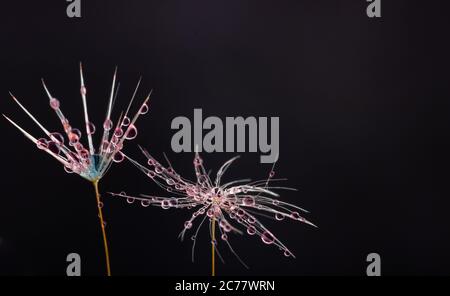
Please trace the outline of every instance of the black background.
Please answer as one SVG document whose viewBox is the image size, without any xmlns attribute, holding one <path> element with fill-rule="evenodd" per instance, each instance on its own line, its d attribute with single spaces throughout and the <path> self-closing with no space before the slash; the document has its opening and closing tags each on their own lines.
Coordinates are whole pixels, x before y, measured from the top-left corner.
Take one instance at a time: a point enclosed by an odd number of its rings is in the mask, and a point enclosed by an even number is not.
<svg viewBox="0 0 450 296">
<path fill-rule="evenodd" d="M 82 19 L 71 19 L 66 16 L 66 1 L 18 1 L 1 4 L 0 109 L 37 137 L 43 135 L 7 95 L 10 89 L 50 131 L 62 130 L 39 83 L 44 76 L 52 93 L 60 99 L 63 110 L 74 126 L 83 127 L 82 107 L 79 92 L 78 61 L 84 63 L 90 116 L 98 128 L 103 122 L 114 66 L 118 66 L 121 85 L 115 116 L 123 109 L 139 76 L 144 75 L 140 97 L 153 88 L 150 113 L 138 121 L 138 138 L 124 147 L 127 153 L 144 162 L 136 144 L 142 144 L 160 159 L 165 151 L 176 168 L 187 177 L 194 178 L 191 153 L 177 154 L 171 151 L 171 119 L 181 115 L 192 118 L 194 108 L 202 108 L 205 116 L 280 116 L 280 158 L 276 168 L 276 176 L 289 178 L 285 185 L 300 188 L 299 192 L 286 192 L 282 197 L 311 211 L 308 218 L 318 225 L 319 230 L 289 221 L 266 223 L 296 255 L 297 259 L 285 258 L 276 248 L 264 245 L 255 237 L 232 237 L 232 243 L 251 269 L 247 270 L 225 249 L 221 249 L 227 264 L 218 264 L 217 273 L 224 275 L 365 275 L 367 253 L 376 252 L 382 256 L 382 274 L 447 274 L 450 263 L 450 230 L 448 219 L 449 197 L 441 190 L 447 181 L 440 153 L 447 149 L 436 142 L 447 137 L 445 112 L 448 87 L 448 17 L 441 1 L 382 1 L 382 19 L 369 19 L 365 12 L 367 4 L 365 0 L 329 1 L 82 1 Z M 57 162 L 38 150 L 3 119 L 1 129 L 0 274 L 43 275 L 65 275 L 67 253 L 76 252 L 82 256 L 82 274 L 87 275 L 104 274 L 103 250 L 92 185 L 80 177 L 66 174 Z M 195 264 L 190 262 L 191 242 L 176 239 L 190 213 L 182 210 L 165 210 L 132 205 L 104 194 L 113 275 L 208 275 L 210 270 L 210 245 L 204 228 L 198 244 Z M 165 194 L 128 162 L 114 166 L 100 184 L 102 191 Z M 241 158 L 227 173 L 227 180 L 266 177 L 271 165 L 259 164 L 259 153 L 243 153 Z M 207 168 L 216 169 L 234 153 L 203 154 Z"/>
</svg>

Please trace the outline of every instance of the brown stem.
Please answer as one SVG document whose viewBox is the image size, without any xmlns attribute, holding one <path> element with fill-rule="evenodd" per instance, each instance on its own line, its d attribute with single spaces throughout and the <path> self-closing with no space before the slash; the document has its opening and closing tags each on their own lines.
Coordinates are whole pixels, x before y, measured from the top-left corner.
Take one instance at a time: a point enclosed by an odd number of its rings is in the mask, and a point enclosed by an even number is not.
<svg viewBox="0 0 450 296">
<path fill-rule="evenodd" d="M 111 276 L 110 264 L 109 255 L 108 245 L 105 227 L 105 224 L 103 218 L 102 208 L 102 204 L 100 200 L 100 197 L 98 185 L 98 180 L 96 180 L 92 182 L 94 186 L 96 195 L 97 204 L 98 210 L 98 214 L 100 221 L 102 231 L 103 239 L 105 254 L 107 272 L 107 276 Z"/>
</svg>

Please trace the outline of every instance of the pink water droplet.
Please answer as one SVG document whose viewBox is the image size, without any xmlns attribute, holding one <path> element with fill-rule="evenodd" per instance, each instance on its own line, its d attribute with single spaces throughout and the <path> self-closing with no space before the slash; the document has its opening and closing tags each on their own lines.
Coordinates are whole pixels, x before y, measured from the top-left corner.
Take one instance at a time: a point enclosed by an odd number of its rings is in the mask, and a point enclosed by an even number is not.
<svg viewBox="0 0 450 296">
<path fill-rule="evenodd" d="M 98 201 L 98 208 L 103 208 L 104 207 L 104 203 L 100 201 L 99 203 Z"/>
<path fill-rule="evenodd" d="M 252 197 L 247 197 L 243 198 L 243 205 L 247 206 L 251 206 L 255 205 L 255 199 Z"/>
<path fill-rule="evenodd" d="M 81 86 L 80 89 L 80 91 L 81 95 L 85 96 L 87 94 L 87 90 L 85 86 Z"/>
<path fill-rule="evenodd" d="M 266 231 L 261 235 L 261 237 L 262 241 L 266 244 L 272 244 L 274 241 L 275 240 L 273 236 L 270 232 Z"/>
<path fill-rule="evenodd" d="M 276 213 L 275 216 L 276 220 L 280 221 L 284 219 L 286 217 L 284 215 L 280 213 Z"/>
<path fill-rule="evenodd" d="M 148 177 L 150 177 L 152 179 L 157 175 L 152 171 L 150 171 L 147 173 Z"/>
<path fill-rule="evenodd" d="M 68 137 L 71 144 L 75 144 L 78 143 L 78 142 L 81 137 L 81 132 L 77 129 L 71 129 L 71 132 L 69 132 Z"/>
<path fill-rule="evenodd" d="M 108 131 L 112 129 L 113 125 L 113 123 L 110 119 L 106 119 L 103 124 L 103 127 L 105 131 Z"/>
<path fill-rule="evenodd" d="M 139 112 L 141 113 L 139 114 L 146 114 L 149 110 L 149 108 L 147 104 L 143 104 L 141 107 Z"/>
<path fill-rule="evenodd" d="M 155 165 L 155 161 L 151 158 L 147 160 L 149 161 L 147 162 L 149 166 L 151 166 Z"/>
<path fill-rule="evenodd" d="M 127 203 L 131 204 L 134 203 L 135 199 L 136 198 L 130 197 L 127 198 Z"/>
<path fill-rule="evenodd" d="M 47 144 L 47 140 L 43 138 L 41 138 L 37 140 L 36 144 L 39 149 L 47 149 L 48 145 Z"/>
<path fill-rule="evenodd" d="M 161 208 L 165 209 L 169 209 L 170 208 L 170 204 L 169 201 L 165 200 L 164 199 L 161 203 Z"/>
<path fill-rule="evenodd" d="M 60 105 L 60 103 L 58 99 L 54 98 L 50 99 L 50 104 L 51 108 L 55 110 L 59 109 Z"/>
<path fill-rule="evenodd" d="M 171 198 L 169 201 L 169 205 L 172 207 L 174 207 L 178 204 L 178 200 L 175 198 Z"/>
<path fill-rule="evenodd" d="M 58 144 L 56 142 L 52 141 L 48 141 L 47 144 L 47 148 L 52 152 L 55 154 L 59 154 L 60 153 L 60 149 Z"/>
<path fill-rule="evenodd" d="M 172 179 L 168 179 L 167 178 L 166 183 L 171 186 L 175 184 L 174 180 Z"/>
<path fill-rule="evenodd" d="M 77 152 L 79 152 L 84 149 L 83 145 L 82 144 L 78 142 L 78 143 L 75 144 L 74 147 Z"/>
<path fill-rule="evenodd" d="M 124 159 L 125 158 L 123 153 L 119 151 L 115 153 L 113 157 L 113 161 L 117 163 L 119 163 L 123 161 Z"/>
<path fill-rule="evenodd" d="M 199 166 L 202 165 L 203 161 L 200 157 L 195 157 L 193 162 L 195 166 Z"/>
<path fill-rule="evenodd" d="M 79 153 L 82 159 L 86 160 L 88 159 L 90 155 L 88 150 L 83 148 Z"/>
<path fill-rule="evenodd" d="M 214 210 L 210 208 L 210 209 L 207 210 L 207 216 L 211 218 L 212 217 L 214 216 Z"/>
<path fill-rule="evenodd" d="M 224 228 L 227 224 L 228 223 L 224 220 L 220 220 L 219 225 L 220 227 Z"/>
<path fill-rule="evenodd" d="M 135 138 L 136 138 L 137 134 L 137 129 L 134 125 L 130 125 L 127 130 L 125 137 L 127 140 L 131 140 Z"/>
<path fill-rule="evenodd" d="M 65 165 L 64 168 L 64 170 L 68 173 L 73 173 L 74 172 L 71 167 L 70 163 L 69 165 Z"/>
<path fill-rule="evenodd" d="M 287 250 L 284 251 L 284 256 L 289 257 L 291 256 L 291 253 Z"/>
<path fill-rule="evenodd" d="M 63 128 L 66 133 L 70 132 L 72 128 L 67 119 L 63 119 L 62 124 L 63 124 Z"/>
<path fill-rule="evenodd" d="M 228 238 L 227 234 L 222 234 L 221 238 L 223 239 L 221 240 L 227 241 L 228 239 Z"/>
<path fill-rule="evenodd" d="M 148 207 L 150 204 L 150 200 L 144 199 L 142 200 L 141 201 L 141 205 L 144 207 Z"/>
<path fill-rule="evenodd" d="M 256 220 L 254 217 L 249 216 L 247 220 L 248 223 L 253 224 L 257 221 Z"/>
<path fill-rule="evenodd" d="M 225 224 L 224 231 L 226 232 L 230 232 L 232 228 L 231 227 L 228 223 L 226 226 Z"/>
<path fill-rule="evenodd" d="M 271 178 L 275 176 L 275 171 L 272 170 L 269 174 L 270 179 Z"/>
<path fill-rule="evenodd" d="M 193 228 L 192 227 L 192 222 L 190 221 L 186 221 L 184 224 L 184 228 L 187 229 Z"/>
<path fill-rule="evenodd" d="M 161 174 L 163 171 L 162 167 L 161 166 L 157 166 L 155 167 L 155 171 L 157 174 Z"/>
<path fill-rule="evenodd" d="M 115 139 L 122 137 L 123 133 L 123 130 L 119 127 L 117 127 L 114 131 L 114 136 L 118 138 Z"/>
<path fill-rule="evenodd" d="M 127 126 L 131 123 L 129 122 L 131 122 L 129 117 L 125 116 L 122 121 L 121 125 L 126 127 Z"/>
<path fill-rule="evenodd" d="M 55 141 L 60 144 L 63 144 L 64 142 L 64 138 L 60 133 L 54 132 L 50 134 L 50 138 L 54 141 Z"/>
<path fill-rule="evenodd" d="M 256 232 L 256 228 L 253 226 L 248 226 L 247 229 L 247 233 L 250 235 L 254 235 Z"/>
<path fill-rule="evenodd" d="M 291 213 L 290 217 L 295 220 L 300 220 L 301 217 L 298 212 L 291 212 Z"/>
<path fill-rule="evenodd" d="M 92 122 L 88 122 L 86 125 L 87 129 L 87 133 L 90 135 L 94 134 L 95 132 L 95 126 Z"/>
</svg>

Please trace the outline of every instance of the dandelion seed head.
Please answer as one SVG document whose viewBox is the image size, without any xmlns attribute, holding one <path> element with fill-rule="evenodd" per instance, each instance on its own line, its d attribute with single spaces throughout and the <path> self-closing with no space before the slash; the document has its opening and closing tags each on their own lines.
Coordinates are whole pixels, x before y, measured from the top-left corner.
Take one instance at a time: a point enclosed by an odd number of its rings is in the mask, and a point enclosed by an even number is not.
<svg viewBox="0 0 450 296">
<path fill-rule="evenodd" d="M 7 117 L 4 117 L 17 128 L 28 138 L 36 144 L 37 148 L 46 152 L 63 164 L 64 170 L 68 173 L 75 173 L 90 181 L 95 181 L 101 179 L 106 173 L 113 163 L 118 163 L 124 161 L 124 156 L 122 152 L 125 140 L 132 140 L 136 138 L 138 133 L 135 124 L 140 115 L 147 114 L 149 110 L 148 103 L 151 92 L 144 100 L 133 117 L 129 117 L 129 111 L 139 87 L 140 79 L 135 89 L 126 111 L 115 122 L 111 117 L 113 105 L 118 92 L 118 86 L 116 86 L 116 71 L 114 74 L 106 115 L 106 117 L 103 122 L 103 132 L 98 150 L 94 148 L 92 137 L 97 130 L 93 122 L 89 120 L 87 105 L 87 89 L 84 82 L 84 78 L 81 63 L 80 66 L 80 91 L 85 122 L 85 135 L 77 128 L 72 126 L 69 120 L 64 114 L 62 110 L 62 102 L 51 94 L 43 79 L 42 84 L 49 101 L 50 108 L 55 112 L 62 125 L 63 133 L 53 132 L 49 132 L 19 101 L 12 93 L 11 96 L 19 106 L 41 129 L 46 136 L 37 139 L 32 136 Z M 87 141 L 82 143 L 84 137 Z M 113 128 L 114 132 L 110 133 Z"/>
<path fill-rule="evenodd" d="M 218 227 L 220 234 L 220 240 L 226 244 L 234 255 L 245 265 L 231 246 L 229 233 L 247 234 L 249 236 L 258 236 L 264 245 L 275 245 L 287 257 L 294 257 L 293 253 L 267 228 L 260 222 L 260 217 L 266 217 L 278 222 L 287 218 L 314 226 L 316 226 L 303 217 L 299 212 L 307 213 L 307 211 L 293 204 L 281 201 L 275 190 L 280 189 L 293 190 L 292 188 L 273 186 L 272 183 L 284 179 L 274 179 L 275 174 L 272 168 L 266 179 L 251 182 L 250 180 L 237 180 L 226 183 L 222 183 L 222 177 L 227 169 L 238 157 L 233 158 L 223 164 L 217 172 L 213 181 L 205 169 L 203 160 L 197 152 L 193 161 L 196 181 L 191 181 L 179 175 L 170 164 L 166 167 L 160 163 L 145 150 L 141 148 L 147 159 L 146 166 L 140 164 L 132 158 L 124 156 L 129 160 L 152 180 L 167 192 L 173 193 L 176 197 L 167 197 L 143 195 L 139 197 L 129 195 L 122 193 L 110 193 L 114 196 L 130 199 L 130 198 L 140 200 L 142 205 L 146 207 L 151 205 L 167 209 L 173 208 L 182 209 L 194 209 L 190 219 L 184 222 L 184 227 L 179 236 L 183 239 L 187 231 L 195 231 L 195 234 L 191 237 L 195 244 L 196 237 L 205 219 L 209 220 L 210 227 Z M 213 244 L 219 244 L 216 239 Z"/>
</svg>

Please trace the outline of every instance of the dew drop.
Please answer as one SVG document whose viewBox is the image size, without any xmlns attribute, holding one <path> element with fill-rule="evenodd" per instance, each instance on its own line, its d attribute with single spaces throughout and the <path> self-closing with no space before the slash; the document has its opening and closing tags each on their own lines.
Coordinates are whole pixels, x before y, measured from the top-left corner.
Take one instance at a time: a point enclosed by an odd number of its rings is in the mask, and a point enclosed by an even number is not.
<svg viewBox="0 0 450 296">
<path fill-rule="evenodd" d="M 196 240 L 196 236 L 194 234 L 192 237 L 191 235 L 191 240 L 195 241 Z"/>
<path fill-rule="evenodd" d="M 137 129 L 134 125 L 130 125 L 127 130 L 125 137 L 127 140 L 131 140 L 135 138 L 136 138 L 137 134 Z"/>
<path fill-rule="evenodd" d="M 55 154 L 59 154 L 60 150 L 59 145 L 57 144 L 53 141 L 49 141 L 47 144 L 47 148 L 52 152 Z"/>
<path fill-rule="evenodd" d="M 73 171 L 70 166 L 71 165 L 67 166 L 64 166 L 64 170 L 68 173 L 73 173 Z"/>
<path fill-rule="evenodd" d="M 245 197 L 243 200 L 243 205 L 247 206 L 251 206 L 255 205 L 255 201 L 253 197 Z"/>
<path fill-rule="evenodd" d="M 291 256 L 290 252 L 287 250 L 284 251 L 284 256 L 289 257 Z"/>
<path fill-rule="evenodd" d="M 128 126 L 130 123 L 130 118 L 126 116 L 125 116 L 122 121 L 122 124 L 120 125 L 124 126 Z"/>
<path fill-rule="evenodd" d="M 247 233 L 250 235 L 254 235 L 256 232 L 256 228 L 253 226 L 248 226 L 247 229 Z"/>
<path fill-rule="evenodd" d="M 273 236 L 270 232 L 266 231 L 267 232 L 264 232 L 261 236 L 262 241 L 266 244 L 272 244 L 274 242 L 274 238 Z"/>
<path fill-rule="evenodd" d="M 106 119 L 103 124 L 103 127 L 105 131 L 108 131 L 112 129 L 113 125 L 113 123 L 110 119 Z"/>
<path fill-rule="evenodd" d="M 164 199 L 161 203 L 162 210 L 163 209 L 168 209 L 170 208 L 170 204 L 169 201 L 165 200 Z"/>
<path fill-rule="evenodd" d="M 276 213 L 275 216 L 276 220 L 280 221 L 284 219 L 285 216 L 284 215 L 280 213 Z"/>
<path fill-rule="evenodd" d="M 151 158 L 147 160 L 149 161 L 147 162 L 149 166 L 151 166 L 155 165 L 155 161 Z"/>
<path fill-rule="evenodd" d="M 118 138 L 122 137 L 123 133 L 123 130 L 119 127 L 117 127 L 114 131 L 114 136 L 116 136 Z"/>
<path fill-rule="evenodd" d="M 149 110 L 149 108 L 147 104 L 143 104 L 141 107 L 139 112 L 141 113 L 139 114 L 146 114 Z"/>
<path fill-rule="evenodd" d="M 223 239 L 221 240 L 227 241 L 228 239 L 228 238 L 227 234 L 222 234 L 221 238 Z"/>
<path fill-rule="evenodd" d="M 119 163 L 123 161 L 124 159 L 124 154 L 121 152 L 119 151 L 115 153 L 113 157 L 113 161 L 117 163 Z"/>
<path fill-rule="evenodd" d="M 157 174 L 161 174 L 163 171 L 162 167 L 161 166 L 157 166 L 155 167 L 155 171 Z"/>
<path fill-rule="evenodd" d="M 85 96 L 87 92 L 86 87 L 85 86 L 81 86 L 80 91 L 81 95 Z"/>
<path fill-rule="evenodd" d="M 50 99 L 50 104 L 51 108 L 55 110 L 59 109 L 60 105 L 60 103 L 58 99 L 54 98 Z"/>
<path fill-rule="evenodd" d="M 300 220 L 301 217 L 298 212 L 291 212 L 291 213 L 290 217 L 295 220 Z"/>
<path fill-rule="evenodd" d="M 173 207 L 177 206 L 178 204 L 178 200 L 175 198 L 171 198 L 169 201 L 169 205 Z"/>
<path fill-rule="evenodd" d="M 50 134 L 50 138 L 60 144 L 63 144 L 64 142 L 64 138 L 60 133 L 54 132 Z"/>
<path fill-rule="evenodd" d="M 38 148 L 43 150 L 48 148 L 47 141 L 46 139 L 42 138 L 41 138 L 37 140 L 36 144 Z"/>
<path fill-rule="evenodd" d="M 249 216 L 247 220 L 248 223 L 253 224 L 257 221 L 256 220 L 254 217 Z"/>
<path fill-rule="evenodd" d="M 104 206 L 103 202 L 99 202 L 98 204 L 98 208 L 103 208 Z"/>
<path fill-rule="evenodd" d="M 86 124 L 87 132 L 90 136 L 91 135 L 95 133 L 95 125 L 91 122 L 89 122 Z"/>
<path fill-rule="evenodd" d="M 68 135 L 69 140 L 71 144 L 75 144 L 79 142 L 79 138 L 80 138 L 77 133 L 73 132 L 74 131 L 76 130 L 74 129 L 72 129 L 72 133 L 71 131 Z"/>
<path fill-rule="evenodd" d="M 82 159 L 86 160 L 88 159 L 90 155 L 88 151 L 89 150 L 87 150 L 83 148 L 80 152 L 79 152 Z"/>
<path fill-rule="evenodd" d="M 192 228 L 192 222 L 190 221 L 186 221 L 184 224 L 185 229 L 189 229 Z"/>
<path fill-rule="evenodd" d="M 135 199 L 136 198 L 130 197 L 128 197 L 127 200 L 128 203 L 130 204 L 134 203 Z"/>
<path fill-rule="evenodd" d="M 156 174 L 152 171 L 149 171 L 147 174 L 147 176 L 151 178 L 152 180 L 154 178 Z"/>
<path fill-rule="evenodd" d="M 272 178 L 275 176 L 275 171 L 272 170 L 269 174 L 269 177 Z"/>
<path fill-rule="evenodd" d="M 144 207 L 148 207 L 150 204 L 150 200 L 144 199 L 142 200 L 141 201 L 141 205 Z"/>
<path fill-rule="evenodd" d="M 279 205 L 279 201 L 278 200 L 274 200 L 273 199 L 272 204 L 278 206 Z"/>
</svg>

